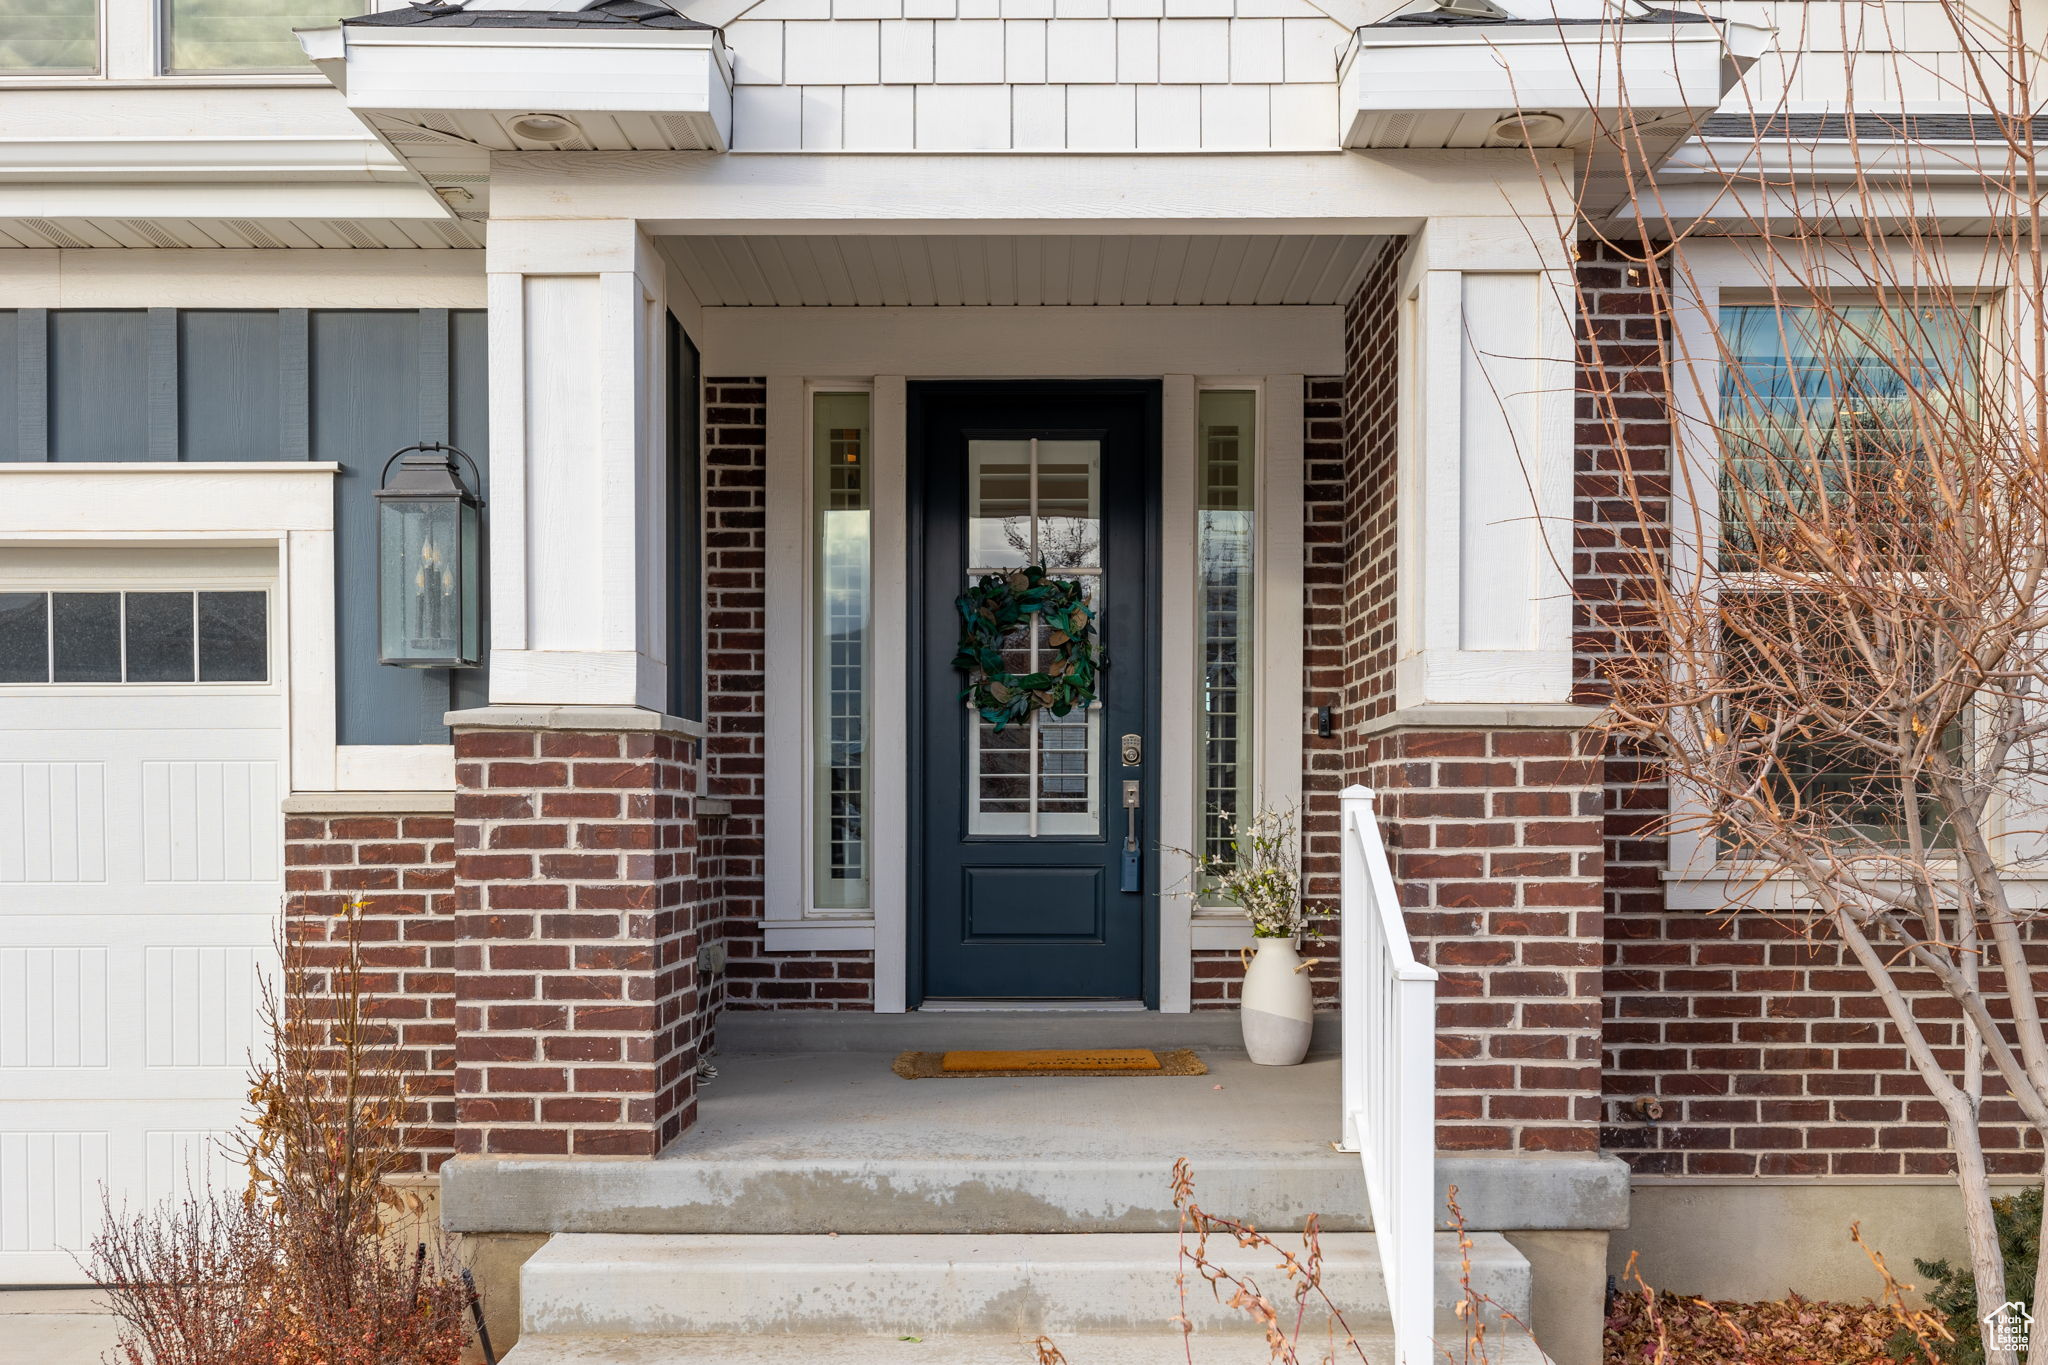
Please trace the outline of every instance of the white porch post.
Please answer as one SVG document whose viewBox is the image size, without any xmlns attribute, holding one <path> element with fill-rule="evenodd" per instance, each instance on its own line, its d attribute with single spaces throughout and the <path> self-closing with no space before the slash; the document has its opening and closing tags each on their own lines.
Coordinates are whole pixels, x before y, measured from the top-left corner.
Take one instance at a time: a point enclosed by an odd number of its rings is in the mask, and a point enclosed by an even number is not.
<svg viewBox="0 0 2048 1365">
<path fill-rule="evenodd" d="M 1569 573 L 1573 536 L 1573 375 L 1568 264 L 1561 245 L 1543 240 L 1548 224 L 1507 218 L 1434 218 L 1411 243 L 1400 286 L 1400 651 L 1396 700 L 1399 708 L 1568 704 L 1572 684 Z"/>
<path fill-rule="evenodd" d="M 667 695 L 660 510 L 664 505 L 664 271 L 659 257 L 632 220 L 515 221 L 493 221 L 487 251 L 493 449 L 490 508 L 491 668 L 492 704 L 641 706 L 659 712 Z"/>
</svg>

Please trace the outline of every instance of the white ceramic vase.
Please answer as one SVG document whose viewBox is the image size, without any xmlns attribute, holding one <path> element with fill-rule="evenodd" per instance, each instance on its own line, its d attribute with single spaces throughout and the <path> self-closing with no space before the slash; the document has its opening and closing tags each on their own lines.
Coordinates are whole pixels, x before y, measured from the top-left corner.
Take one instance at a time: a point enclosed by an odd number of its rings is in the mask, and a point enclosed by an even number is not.
<svg viewBox="0 0 2048 1365">
<path fill-rule="evenodd" d="M 1247 964 L 1241 992 L 1240 1014 L 1243 1039 L 1251 1062 L 1262 1065 L 1289 1066 L 1301 1063 L 1308 1049 L 1313 1025 L 1313 996 L 1309 973 L 1302 969 L 1302 959 L 1290 938 L 1256 938 L 1256 951 Z"/>
</svg>

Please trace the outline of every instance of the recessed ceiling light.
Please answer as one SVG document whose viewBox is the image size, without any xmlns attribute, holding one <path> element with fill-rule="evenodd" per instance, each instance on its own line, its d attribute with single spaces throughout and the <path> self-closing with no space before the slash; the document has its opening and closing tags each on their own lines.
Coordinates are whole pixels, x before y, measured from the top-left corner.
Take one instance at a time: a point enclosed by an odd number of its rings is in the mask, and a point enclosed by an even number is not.
<svg viewBox="0 0 2048 1365">
<path fill-rule="evenodd" d="M 1536 146 L 1559 136 L 1565 128 L 1565 120 L 1556 114 L 1541 112 L 1517 112 L 1501 116 L 1490 130 L 1490 136 L 1498 142 L 1520 146 Z"/>
<path fill-rule="evenodd" d="M 559 142 L 574 136 L 577 127 L 572 119 L 559 114 L 535 112 L 517 116 L 510 121 L 510 129 L 518 137 L 533 142 Z"/>
</svg>

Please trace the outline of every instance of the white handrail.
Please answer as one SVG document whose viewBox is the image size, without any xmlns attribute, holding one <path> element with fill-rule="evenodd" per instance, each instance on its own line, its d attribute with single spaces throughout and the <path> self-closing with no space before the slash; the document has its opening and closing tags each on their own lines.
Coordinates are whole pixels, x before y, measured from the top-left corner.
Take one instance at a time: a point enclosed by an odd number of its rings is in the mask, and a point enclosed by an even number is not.
<svg viewBox="0 0 2048 1365">
<path fill-rule="evenodd" d="M 1340 794 L 1341 888 L 1340 894 L 1342 1146 L 1361 1155 L 1372 1221 L 1386 1284 L 1397 1358 L 1393 1365 L 1424 1365 L 1434 1356 L 1435 1296 L 1435 991 L 1438 974 L 1415 958 L 1374 811 L 1374 792 L 1352 785 Z"/>
</svg>

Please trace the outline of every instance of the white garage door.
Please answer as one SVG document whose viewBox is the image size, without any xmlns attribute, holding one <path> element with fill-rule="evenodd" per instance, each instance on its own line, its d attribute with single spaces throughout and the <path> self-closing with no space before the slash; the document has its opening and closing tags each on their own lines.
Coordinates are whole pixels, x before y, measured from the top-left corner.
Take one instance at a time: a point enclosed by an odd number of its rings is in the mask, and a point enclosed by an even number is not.
<svg viewBox="0 0 2048 1365">
<path fill-rule="evenodd" d="M 259 973 L 269 969 L 282 890 L 280 800 L 284 792 L 284 709 L 272 554 L 219 549 L 163 552 L 0 550 L 0 1284 L 57 1284 L 81 1279 L 73 1255 L 99 1226 L 102 1192 L 129 1208 L 179 1195 L 194 1178 L 238 1188 L 214 1141 L 242 1115 L 247 1054 L 253 1043 Z"/>
</svg>

